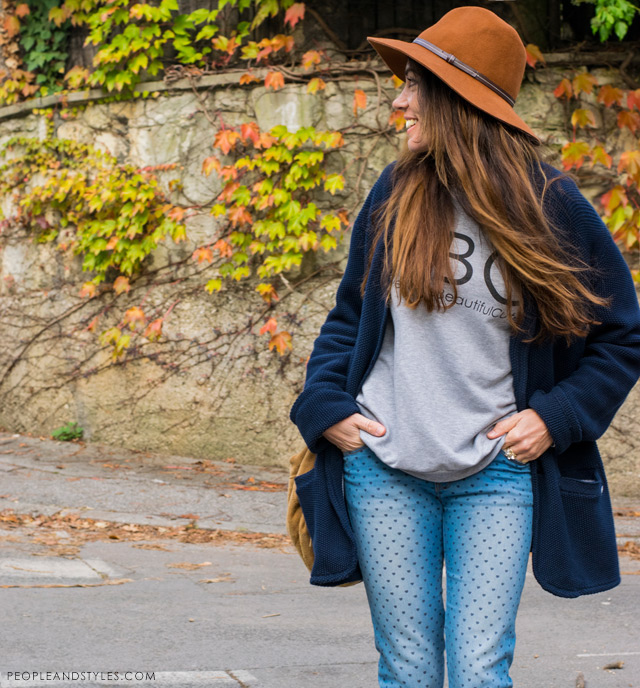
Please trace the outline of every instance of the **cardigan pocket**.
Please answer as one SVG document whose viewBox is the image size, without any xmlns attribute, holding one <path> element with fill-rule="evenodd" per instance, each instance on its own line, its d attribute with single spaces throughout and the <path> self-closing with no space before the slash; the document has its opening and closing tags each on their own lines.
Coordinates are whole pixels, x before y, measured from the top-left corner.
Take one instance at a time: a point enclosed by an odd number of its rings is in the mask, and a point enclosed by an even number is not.
<svg viewBox="0 0 640 688">
<path fill-rule="evenodd" d="M 566 461 L 558 462 L 552 452 L 546 452 L 536 463 L 535 480 L 533 564 L 536 577 L 544 589 L 563 597 L 575 597 L 616 587 L 620 580 L 614 524 L 605 475 L 595 445 L 575 447 L 575 456 L 568 456 Z"/>
<path fill-rule="evenodd" d="M 567 495 L 573 495 L 585 498 L 598 499 L 604 491 L 604 485 L 599 477 L 595 474 L 594 478 L 589 479 L 583 478 L 578 478 L 567 476 L 560 476 L 559 483 L 559 487 L 562 494 Z"/>
</svg>

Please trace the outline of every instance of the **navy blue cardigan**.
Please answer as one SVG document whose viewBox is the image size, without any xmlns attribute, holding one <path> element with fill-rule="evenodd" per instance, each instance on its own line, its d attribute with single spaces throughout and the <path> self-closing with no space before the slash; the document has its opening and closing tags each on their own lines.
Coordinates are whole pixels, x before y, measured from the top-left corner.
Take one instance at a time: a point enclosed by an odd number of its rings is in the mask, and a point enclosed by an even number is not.
<svg viewBox="0 0 640 688">
<path fill-rule="evenodd" d="M 533 408 L 545 422 L 555 444 L 532 464 L 534 507 L 532 558 L 534 576 L 545 590 L 566 598 L 610 589 L 620 582 L 613 518 L 603 465 L 595 440 L 603 434 L 640 374 L 640 312 L 636 292 L 628 268 L 604 223 L 570 178 L 564 177 L 553 183 L 545 196 L 545 212 L 553 227 L 569 240 L 581 257 L 598 269 L 591 284 L 595 292 L 611 298 L 610 307 L 597 309 L 597 324 L 586 337 L 567 345 L 563 339 L 541 344 L 524 344 L 525 335 L 513 335 L 509 344 L 517 409 Z M 315 551 L 310 584 L 333 586 L 362 579 L 353 535 L 344 498 L 341 450 L 322 435 L 327 428 L 360 410 L 355 400 L 380 351 L 389 310 L 380 286 L 383 252 L 382 240 L 376 248 L 364 298 L 359 294 L 371 240 L 371 213 L 391 192 L 393 163 L 384 170 L 368 196 L 353 226 L 347 267 L 336 294 L 336 303 L 320 330 L 307 365 L 305 387 L 291 409 L 290 418 L 296 424 L 309 449 L 317 455 L 314 469 L 296 478 L 297 492 Z M 530 333 L 536 330 L 535 304 L 529 299 L 525 317 Z M 543 165 L 547 179 L 561 175 L 554 168 Z M 539 173 L 533 178 L 539 189 L 542 181 Z"/>
</svg>

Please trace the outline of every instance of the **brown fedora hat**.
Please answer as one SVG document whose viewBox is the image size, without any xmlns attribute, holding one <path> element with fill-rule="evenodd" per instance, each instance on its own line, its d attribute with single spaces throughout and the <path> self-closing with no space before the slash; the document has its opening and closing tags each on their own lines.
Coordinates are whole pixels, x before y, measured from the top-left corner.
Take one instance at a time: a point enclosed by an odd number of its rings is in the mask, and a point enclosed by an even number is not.
<svg viewBox="0 0 640 688">
<path fill-rule="evenodd" d="M 523 43 L 515 29 L 492 12 L 484 8 L 468 6 L 456 8 L 447 13 L 436 23 L 424 31 L 412 42 L 390 39 L 367 38 L 382 59 L 398 78 L 405 80 L 404 74 L 407 57 L 427 68 L 462 97 L 473 105 L 503 122 L 524 131 L 538 141 L 537 137 L 527 124 L 515 113 L 513 106 L 519 92 L 526 64 L 526 52 Z"/>
</svg>

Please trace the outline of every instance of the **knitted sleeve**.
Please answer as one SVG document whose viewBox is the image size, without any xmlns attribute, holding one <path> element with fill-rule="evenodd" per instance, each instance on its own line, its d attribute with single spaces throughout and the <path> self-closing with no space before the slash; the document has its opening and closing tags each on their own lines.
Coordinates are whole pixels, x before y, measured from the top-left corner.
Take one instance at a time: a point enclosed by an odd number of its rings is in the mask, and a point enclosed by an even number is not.
<svg viewBox="0 0 640 688">
<path fill-rule="evenodd" d="M 321 434 L 328 428 L 360 410 L 353 397 L 345 391 L 350 360 L 357 336 L 362 306 L 360 287 L 365 268 L 365 240 L 367 229 L 371 223 L 371 214 L 388 192 L 392 164 L 385 168 L 369 194 L 353 226 L 347 265 L 336 295 L 336 304 L 329 313 L 315 341 L 306 369 L 306 376 L 304 389 L 291 408 L 290 418 L 297 426 L 309 449 L 315 453 L 331 443 Z"/>
<path fill-rule="evenodd" d="M 547 426 L 559 453 L 575 442 L 595 440 L 603 434 L 640 375 L 640 311 L 636 290 L 628 267 L 605 225 L 591 204 L 580 192 L 573 181 L 565 178 L 560 184 L 562 192 L 553 198 L 551 211 L 558 217 L 562 217 L 576 247 L 584 247 L 584 256 L 596 269 L 591 284 L 594 293 L 611 299 L 609 307 L 599 307 L 595 314 L 600 324 L 593 326 L 585 340 L 583 352 L 576 369 L 546 392 L 539 390 L 533 393 L 528 405 L 539 414 Z"/>
</svg>

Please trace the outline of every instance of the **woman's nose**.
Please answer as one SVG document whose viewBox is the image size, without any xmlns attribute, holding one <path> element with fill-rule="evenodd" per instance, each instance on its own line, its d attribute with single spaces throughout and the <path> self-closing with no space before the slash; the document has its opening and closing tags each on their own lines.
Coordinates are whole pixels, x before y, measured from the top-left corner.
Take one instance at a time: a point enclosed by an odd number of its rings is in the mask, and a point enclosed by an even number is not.
<svg viewBox="0 0 640 688">
<path fill-rule="evenodd" d="M 393 100 L 392 105 L 393 109 L 405 109 L 407 106 L 407 100 L 405 96 L 405 89 Z"/>
</svg>

